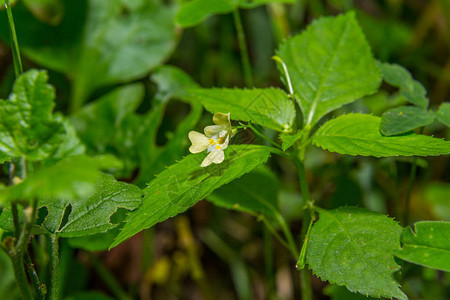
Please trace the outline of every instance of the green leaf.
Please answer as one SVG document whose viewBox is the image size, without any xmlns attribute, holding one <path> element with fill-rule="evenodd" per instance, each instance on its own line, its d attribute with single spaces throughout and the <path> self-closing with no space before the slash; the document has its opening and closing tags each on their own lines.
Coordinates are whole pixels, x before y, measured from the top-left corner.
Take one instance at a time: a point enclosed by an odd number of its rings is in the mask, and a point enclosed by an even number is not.
<svg viewBox="0 0 450 300">
<path fill-rule="evenodd" d="M 64 128 L 60 120 L 55 120 L 52 115 L 55 93 L 53 87 L 47 84 L 48 76 L 45 71 L 30 70 L 19 77 L 14 84 L 13 91 L 8 100 L 0 100 L 0 152 L 4 156 L 18 157 L 25 156 L 29 161 L 40 160 L 49 157 L 63 140 L 64 136 Z"/>
<path fill-rule="evenodd" d="M 16 185 L 10 186 L 1 190 L 0 197 L 0 204 L 4 205 L 12 201 L 23 200 L 29 200 L 35 198 L 51 198 L 72 199 L 86 196 L 93 192 L 94 186 L 99 177 L 99 168 L 102 167 L 101 162 L 95 159 L 84 156 L 73 156 L 60 161 L 55 164 L 38 170 L 30 175 L 22 182 Z"/>
<path fill-rule="evenodd" d="M 440 122 L 444 124 L 448 127 L 450 127 L 450 102 L 443 102 L 440 106 L 438 111 L 436 113 L 437 118 Z"/>
<path fill-rule="evenodd" d="M 213 15 L 218 14 L 228 13 L 232 11 L 235 7 L 234 0 L 194 0 L 184 4 L 177 13 L 175 17 L 175 21 L 182 27 L 189 27 L 194 26 L 200 23 L 205 19 Z"/>
<path fill-rule="evenodd" d="M 427 110 L 420 107 L 412 106 L 403 106 L 391 109 L 390 109 L 384 113 L 381 118 L 380 129 L 382 134 L 386 136 L 398 135 L 404 133 L 408 132 L 417 128 L 425 126 L 431 124 L 434 120 L 435 117 L 434 113 L 428 112 Z"/>
<path fill-rule="evenodd" d="M 279 136 L 282 141 L 282 150 L 285 151 L 289 148 L 302 137 L 304 131 L 300 130 L 295 133 L 296 134 L 291 135 L 286 133 L 281 133 L 280 136 Z"/>
<path fill-rule="evenodd" d="M 175 17 L 175 21 L 182 27 L 191 27 L 199 24 L 212 15 L 229 13 L 238 8 L 238 7 L 247 8 L 252 8 L 272 2 L 287 3 L 294 3 L 296 0 L 194 0 L 186 3 L 180 8 Z"/>
<path fill-rule="evenodd" d="M 429 101 L 426 95 L 426 91 L 421 83 L 413 79 L 411 75 L 407 69 L 397 64 L 379 63 L 377 64 L 382 72 L 384 80 L 391 85 L 399 88 L 401 93 L 405 98 L 407 100 L 413 104 L 424 109 L 427 109 Z"/>
<path fill-rule="evenodd" d="M 187 94 L 185 89 L 192 88 L 197 88 L 198 84 L 186 73 L 180 69 L 174 66 L 164 65 L 165 66 L 158 67 L 152 75 L 150 79 L 156 83 L 158 87 L 157 91 L 154 97 L 160 102 L 164 103 L 173 98 L 183 100 Z"/>
<path fill-rule="evenodd" d="M 450 272 L 450 222 L 432 221 L 422 221 L 414 224 L 414 231 L 410 228 L 405 228 L 401 236 L 402 249 L 396 251 L 395 255 L 400 258 L 409 262 L 431 268 Z"/>
<path fill-rule="evenodd" d="M 219 89 L 188 89 L 189 94 L 188 99 L 193 102 L 202 103 L 209 112 L 214 113 L 219 112 L 226 113 L 231 112 L 231 120 L 251 121 L 254 123 L 279 131 L 290 131 L 295 115 L 295 109 L 294 105 L 285 92 L 279 89 L 272 88 L 260 89 Z"/>
<path fill-rule="evenodd" d="M 277 177 L 267 168 L 262 166 L 247 174 L 221 187 L 208 196 L 207 195 L 207 200 L 218 206 L 226 208 L 249 213 L 256 216 L 260 214 L 273 217 L 278 213 L 278 195 L 279 183 Z"/>
<path fill-rule="evenodd" d="M 49 232 L 57 234 L 62 237 L 75 237 L 91 235 L 105 232 L 117 226 L 116 222 L 111 222 L 111 216 L 120 209 L 133 210 L 140 206 L 142 202 L 142 191 L 136 186 L 122 182 L 116 181 L 112 175 L 102 174 L 99 181 L 96 182 L 95 191 L 89 195 L 79 199 L 45 199 L 39 202 L 39 206 L 46 206 L 48 210 L 48 214 L 43 225 Z M 70 214 L 66 224 L 60 224 L 65 212 L 70 204 Z"/>
<path fill-rule="evenodd" d="M 116 238 L 111 247 L 116 246 L 130 237 L 141 231 L 178 214 L 186 210 L 218 188 L 227 183 L 249 172 L 258 166 L 266 162 L 269 156 L 270 152 L 269 148 L 263 146 L 249 145 L 231 145 L 225 151 L 225 159 L 223 163 L 216 165 L 211 165 L 205 168 L 200 167 L 201 162 L 205 158 L 206 154 L 193 154 L 189 155 L 160 173 L 154 180 L 149 183 L 149 187 L 144 190 L 145 196 L 143 200 L 143 204 L 138 210 L 131 212 L 125 221 L 126 222 L 121 232 Z"/>
<path fill-rule="evenodd" d="M 399 248 L 399 240 L 402 228 L 392 219 L 384 215 L 359 208 L 352 208 L 348 207 L 328 211 L 317 207 L 319 214 L 319 220 L 315 222 L 310 233 L 310 237 L 306 260 L 313 272 L 323 280 L 328 280 L 331 284 L 344 285 L 351 291 L 374 297 L 379 297 L 407 299 L 406 295 L 399 289 L 399 284 L 393 279 L 392 274 L 399 269 L 394 259 L 394 251 Z"/>
<path fill-rule="evenodd" d="M 73 237 L 68 239 L 68 243 L 71 247 L 88 251 L 106 251 L 109 247 L 119 232 L 120 225 L 112 229 L 107 231 L 108 232 L 78 237 Z"/>
<path fill-rule="evenodd" d="M 122 176 L 128 176 L 138 164 L 138 157 L 136 143 L 142 133 L 145 129 L 145 123 L 142 116 L 139 116 L 134 113 L 143 100 L 144 94 L 144 88 L 142 84 L 138 83 L 120 87 L 105 95 L 91 103 L 86 105 L 76 113 L 71 116 L 70 120 L 74 126 L 83 142 L 85 143 L 89 154 L 101 154 L 108 153 L 121 158 L 125 167 Z"/>
<path fill-rule="evenodd" d="M 322 126 L 313 136 L 313 142 L 315 145 L 331 152 L 337 152 L 343 154 L 382 157 L 391 156 L 436 156 L 450 153 L 450 142 L 429 136 L 423 135 L 410 134 L 399 136 L 386 137 L 381 134 L 379 129 L 381 118 L 365 114 L 348 114 L 329 121 Z"/>
<path fill-rule="evenodd" d="M 355 18 L 353 12 L 335 17 L 325 17 L 314 22 L 301 34 L 289 39 L 282 44 L 277 54 L 285 63 L 289 72 L 296 98 L 302 110 L 305 124 L 312 125 L 329 112 L 366 95 L 374 93 L 377 89 L 381 80 L 381 75 L 365 38 Z M 279 66 L 281 74 L 285 72 Z"/>
<path fill-rule="evenodd" d="M 72 83 L 72 94 L 75 108 L 87 100 L 92 91 L 103 86 L 127 82 L 143 77 L 153 68 L 159 65 L 168 57 L 175 47 L 176 43 L 176 34 L 174 21 L 175 5 L 166 5 L 161 1 L 155 1 L 137 0 L 133 1 L 115 0 L 108 1 L 98 0 L 78 1 L 64 0 L 65 13 L 60 25 L 52 26 L 42 23 L 35 19 L 25 7 L 19 2 L 14 12 L 16 23 L 22 25 L 17 27 L 17 33 L 21 42 L 21 49 L 26 56 L 39 64 L 66 74 Z M 6 28 L 0 28 L 0 33 L 5 41 L 9 40 L 9 34 Z M 42 35 L 46 37 L 43 43 Z"/>
</svg>

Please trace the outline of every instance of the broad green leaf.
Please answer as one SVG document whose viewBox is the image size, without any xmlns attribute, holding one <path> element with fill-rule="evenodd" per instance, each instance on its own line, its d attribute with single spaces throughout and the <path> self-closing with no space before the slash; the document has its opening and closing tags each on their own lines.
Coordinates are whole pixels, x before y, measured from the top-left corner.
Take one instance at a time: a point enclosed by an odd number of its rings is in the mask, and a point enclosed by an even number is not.
<svg viewBox="0 0 450 300">
<path fill-rule="evenodd" d="M 435 116 L 433 112 L 428 112 L 427 110 L 420 107 L 414 106 L 403 106 L 391 109 L 390 109 L 384 113 L 381 118 L 380 129 L 382 134 L 386 136 L 398 135 L 404 133 L 408 132 L 417 128 L 425 126 L 431 124 L 434 120 Z"/>
<path fill-rule="evenodd" d="M 125 220 L 125 224 L 121 232 L 116 238 L 111 247 L 116 246 L 130 237 L 141 231 L 178 214 L 183 212 L 200 200 L 204 198 L 216 189 L 249 172 L 258 166 L 266 162 L 270 154 L 269 148 L 263 146 L 249 145 L 231 145 L 225 151 L 225 159 L 223 163 L 216 165 L 211 165 L 205 168 L 200 167 L 201 162 L 205 158 L 206 154 L 192 154 L 187 156 L 180 161 L 174 164 L 162 172 L 153 180 L 149 183 L 149 187 L 144 190 L 145 195 L 143 201 L 143 205 L 135 211 L 131 212 Z"/>
<path fill-rule="evenodd" d="M 286 65 L 293 85 L 294 93 L 303 113 L 304 123 L 310 125 L 314 124 L 322 117 L 329 112 L 366 95 L 374 93 L 377 89 L 381 80 L 381 75 L 363 34 L 355 18 L 353 12 L 335 17 L 324 17 L 314 22 L 302 33 L 289 39 L 283 43 L 277 53 Z M 285 73 L 280 67 L 280 73 Z"/>
<path fill-rule="evenodd" d="M 291 135 L 286 133 L 283 133 L 279 136 L 282 142 L 282 150 L 285 151 L 289 148 L 296 142 L 301 138 L 303 133 L 301 129 L 294 134 Z"/>
<path fill-rule="evenodd" d="M 17 33 L 21 41 L 21 51 L 32 60 L 42 65 L 66 74 L 73 84 L 72 99 L 74 108 L 85 102 L 93 90 L 103 86 L 126 82 L 143 77 L 153 68 L 159 65 L 167 58 L 174 48 L 176 43 L 175 25 L 173 21 L 175 10 L 173 5 L 165 5 L 163 0 L 148 1 L 144 0 L 129 1 L 123 0 L 111 0 L 107 1 L 99 0 L 64 0 L 65 13 L 60 25 L 52 26 L 37 21 L 19 2 L 14 16 L 17 24 L 23 25 L 17 27 Z M 7 29 L 1 28 L 0 33 L 4 40 L 9 40 Z M 46 37 L 43 43 L 42 35 Z"/>
<path fill-rule="evenodd" d="M 399 248 L 399 240 L 402 229 L 394 220 L 382 214 L 368 211 L 364 209 L 347 207 L 328 211 L 318 208 L 319 220 L 315 222 L 311 230 L 309 244 L 307 249 L 306 260 L 313 272 L 323 280 L 328 280 L 331 284 L 344 285 L 351 291 L 374 297 L 379 297 L 407 299 L 406 295 L 399 289 L 399 284 L 393 279 L 392 274 L 399 269 L 394 259 L 394 251 Z"/>
<path fill-rule="evenodd" d="M 426 95 L 426 91 L 421 83 L 413 79 L 411 75 L 407 69 L 399 65 L 395 64 L 382 63 L 378 63 L 379 68 L 382 72 L 384 80 L 391 85 L 399 88 L 401 93 L 408 101 L 417 106 L 422 108 L 427 109 L 429 101 Z"/>
<path fill-rule="evenodd" d="M 450 102 L 443 102 L 440 106 L 438 111 L 436 113 L 437 118 L 440 122 L 444 124 L 448 127 L 450 127 Z"/>
<path fill-rule="evenodd" d="M 362 114 L 348 114 L 329 121 L 322 126 L 314 135 L 312 140 L 315 145 L 331 152 L 337 152 L 343 154 L 382 157 L 393 156 L 436 156 L 450 153 L 450 142 L 438 138 L 434 138 L 430 136 L 413 134 L 386 137 L 381 134 L 379 129 L 381 119 L 372 115 Z"/>
<path fill-rule="evenodd" d="M 100 178 L 96 183 L 94 192 L 89 195 L 79 199 L 57 199 L 53 198 L 40 200 L 39 206 L 47 206 L 48 214 L 43 225 L 50 233 L 57 234 L 62 237 L 73 237 L 86 236 L 105 232 L 117 226 L 119 224 L 111 222 L 110 217 L 120 209 L 133 210 L 140 206 L 142 202 L 142 191 L 134 185 L 116 181 L 112 175 L 102 174 Z M 70 204 L 70 214 L 66 224 L 61 224 L 62 217 Z"/>
<path fill-rule="evenodd" d="M 186 89 L 191 88 L 195 88 L 199 86 L 190 76 L 180 69 L 173 66 L 166 65 L 157 68 L 153 74 L 151 75 L 150 79 L 157 84 L 158 88 L 154 98 L 160 102 L 166 102 L 171 99 L 175 98 L 183 100 L 186 95 Z"/>
<path fill-rule="evenodd" d="M 70 119 L 82 141 L 86 144 L 87 148 L 89 154 L 101 154 L 108 153 L 121 158 L 125 167 L 123 176 L 129 175 L 137 165 L 137 150 L 135 146 L 138 139 L 144 128 L 145 123 L 142 116 L 135 115 L 135 111 L 141 103 L 144 96 L 144 88 L 142 84 L 138 83 L 124 86 L 116 89 L 84 107 L 76 113 L 72 115 Z"/>
<path fill-rule="evenodd" d="M 182 27 L 189 27 L 197 25 L 212 15 L 228 13 L 239 7 L 246 8 L 252 8 L 272 2 L 289 3 L 294 3 L 296 0 L 194 0 L 185 3 L 179 10 L 175 17 L 175 21 Z"/>
<path fill-rule="evenodd" d="M 401 237 L 402 248 L 396 251 L 395 255 L 400 258 L 409 262 L 431 268 L 450 272 L 450 222 L 428 221 L 414 223 L 414 231 L 410 228 L 405 228 Z"/>
<path fill-rule="evenodd" d="M 99 177 L 99 170 L 102 166 L 102 162 L 85 156 L 72 156 L 60 161 L 53 165 L 39 169 L 30 175 L 22 182 L 16 185 L 9 186 L 1 190 L 0 197 L 0 204 L 4 205 L 12 201 L 28 201 L 34 198 L 50 198 L 72 199 L 86 196 L 93 192 L 94 186 Z"/>
<path fill-rule="evenodd" d="M 215 88 L 213 89 L 189 89 L 187 98 L 194 103 L 201 103 L 209 111 L 213 114 L 217 112 L 227 113 L 231 112 L 231 120 L 251 121 L 262 126 L 279 131 L 290 131 L 295 115 L 295 109 L 294 105 L 285 92 L 279 89 L 272 88 L 260 89 L 221 89 Z"/>
<path fill-rule="evenodd" d="M 0 100 L 0 152 L 5 156 L 18 157 L 25 156 L 29 161 L 37 160 L 41 160 L 50 156 L 64 139 L 64 127 L 60 120 L 56 120 L 52 115 L 55 93 L 53 87 L 47 84 L 48 76 L 45 71 L 30 70 L 19 77 L 14 84 L 13 91 L 8 100 Z"/>
<path fill-rule="evenodd" d="M 434 182 L 428 184 L 425 188 L 425 192 L 424 198 L 425 202 L 431 206 L 430 208 L 434 216 L 442 220 L 446 221 L 450 221 L 450 201 L 448 200 L 450 193 L 450 183 L 444 183 Z"/>
<path fill-rule="evenodd" d="M 4 164 L 3 163 L 10 160 L 11 158 L 11 157 L 5 154 L 0 152 L 0 164 Z"/>
<path fill-rule="evenodd" d="M 273 217 L 278 213 L 278 195 L 279 183 L 277 177 L 267 167 L 260 167 L 247 174 L 221 187 L 208 196 L 207 195 L 207 200 L 218 206 L 230 209 L 246 212 L 256 216 L 260 214 Z"/>
<path fill-rule="evenodd" d="M 234 0 L 194 0 L 184 4 L 180 9 L 176 15 L 175 20 L 181 27 L 189 27 L 194 26 L 200 23 L 205 19 L 213 15 L 218 14 L 228 13 L 232 11 L 235 7 Z"/>
</svg>

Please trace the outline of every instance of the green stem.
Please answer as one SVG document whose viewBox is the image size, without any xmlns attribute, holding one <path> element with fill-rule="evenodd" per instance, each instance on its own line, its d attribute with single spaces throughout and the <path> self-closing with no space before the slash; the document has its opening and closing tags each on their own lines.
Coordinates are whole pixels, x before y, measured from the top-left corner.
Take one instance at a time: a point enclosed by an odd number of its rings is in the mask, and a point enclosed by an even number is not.
<svg viewBox="0 0 450 300">
<path fill-rule="evenodd" d="M 280 225 L 281 229 L 287 240 L 288 248 L 295 259 L 297 259 L 299 254 L 295 241 L 289 228 L 285 220 L 280 213 L 276 212 L 275 216 L 277 220 Z"/>
<path fill-rule="evenodd" d="M 309 215 L 304 212 L 303 216 L 302 229 L 302 238 L 304 244 L 306 242 L 305 239 L 307 235 L 307 228 L 309 228 L 310 220 L 311 216 L 313 216 L 313 212 L 311 212 L 311 204 L 312 202 L 307 181 L 306 176 L 305 168 L 303 160 L 296 158 L 293 160 L 296 164 L 298 169 L 299 181 L 302 195 L 304 200 L 308 205 L 310 209 L 311 215 Z M 301 288 L 302 300 L 312 300 L 312 291 L 310 275 L 308 268 L 304 268 L 301 272 L 300 281 L 301 279 Z M 303 248 L 303 243 L 301 247 Z"/>
<path fill-rule="evenodd" d="M 11 205 L 11 211 L 13 218 L 14 227 L 15 231 L 15 237 L 19 238 L 20 230 L 19 219 L 17 205 L 16 203 L 12 202 Z"/>
<path fill-rule="evenodd" d="M 410 200 L 412 192 L 412 189 L 416 178 L 417 168 L 417 157 L 413 158 L 413 163 L 410 171 L 410 175 L 408 189 L 405 201 L 404 211 L 403 218 L 403 225 L 408 227 L 409 223 L 409 218 L 410 204 Z"/>
<path fill-rule="evenodd" d="M 45 293 L 46 295 L 45 287 L 41 285 L 38 275 L 35 269 L 28 251 L 26 251 L 24 255 L 25 262 L 27 270 L 28 275 L 31 280 L 37 296 L 37 299 L 45 299 Z"/>
<path fill-rule="evenodd" d="M 11 252 L 9 252 L 10 259 L 11 259 L 15 275 L 16 280 L 19 287 L 19 289 L 23 299 L 32 299 L 31 291 L 30 291 L 27 280 L 23 262 L 22 253 L 18 252 L 14 250 Z"/>
<path fill-rule="evenodd" d="M 22 64 L 20 56 L 19 46 L 16 33 L 11 7 L 9 3 L 9 0 L 5 0 L 5 4 L 4 4 L 7 11 L 10 32 L 10 36 L 12 47 L 13 60 L 16 78 L 18 78 L 23 72 Z"/>
<path fill-rule="evenodd" d="M 51 243 L 52 247 L 51 252 L 51 284 L 50 299 L 52 300 L 56 300 L 60 299 L 60 278 L 61 280 L 60 272 L 60 268 L 59 237 L 56 235 L 52 235 L 51 238 Z"/>
<path fill-rule="evenodd" d="M 260 137 L 274 146 L 280 149 L 281 148 L 279 144 L 275 143 L 275 142 L 265 136 L 265 135 L 255 128 L 251 122 L 252 121 L 249 121 L 247 126 L 253 130 L 253 132 L 254 132 Z"/>
<path fill-rule="evenodd" d="M 114 277 L 103 265 L 96 256 L 89 252 L 88 253 L 89 257 L 97 274 L 99 275 L 102 280 L 111 291 L 113 294 L 117 299 L 126 300 L 131 299 L 131 297 L 127 295 L 127 293 L 122 289 L 120 285 Z"/>
<path fill-rule="evenodd" d="M 240 15 L 238 8 L 236 8 L 233 12 L 234 21 L 237 32 L 238 41 L 240 50 L 242 64 L 243 64 L 245 83 L 248 88 L 253 88 L 253 81 L 252 74 L 249 57 L 247 48 L 246 43 L 245 34 L 244 32 Z"/>
<path fill-rule="evenodd" d="M 293 255 L 291 248 L 288 243 L 288 242 L 283 239 L 278 233 L 277 231 L 273 226 L 271 222 L 267 220 L 264 216 L 260 216 L 260 218 L 264 223 L 271 233 L 286 249 L 290 250 Z"/>
</svg>

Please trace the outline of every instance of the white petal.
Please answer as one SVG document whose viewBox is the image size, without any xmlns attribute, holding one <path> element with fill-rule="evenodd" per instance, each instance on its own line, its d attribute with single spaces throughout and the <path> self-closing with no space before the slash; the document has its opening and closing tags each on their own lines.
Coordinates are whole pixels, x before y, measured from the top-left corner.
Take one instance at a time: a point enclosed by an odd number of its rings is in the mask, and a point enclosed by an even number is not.
<svg viewBox="0 0 450 300">
<path fill-rule="evenodd" d="M 192 146 L 188 150 L 192 153 L 197 153 L 201 152 L 205 150 L 211 145 L 208 138 L 204 135 L 200 133 L 195 131 L 190 131 L 192 132 L 189 132 L 188 136 L 192 144 Z"/>
<path fill-rule="evenodd" d="M 223 144 L 218 144 L 220 145 L 222 150 L 226 149 L 228 146 L 230 137 L 228 134 Z"/>
<path fill-rule="evenodd" d="M 222 126 L 216 125 L 212 125 L 210 126 L 206 126 L 204 130 L 205 135 L 210 138 L 214 138 L 217 139 L 219 135 L 224 129 Z"/>
<path fill-rule="evenodd" d="M 226 128 L 231 127 L 230 117 L 230 113 L 226 114 L 222 113 L 215 113 L 213 116 L 213 122 L 218 125 L 222 126 Z"/>
<path fill-rule="evenodd" d="M 205 167 L 210 165 L 212 163 L 218 164 L 224 161 L 224 152 L 220 149 L 215 149 L 205 158 L 201 164 L 201 167 Z"/>
</svg>

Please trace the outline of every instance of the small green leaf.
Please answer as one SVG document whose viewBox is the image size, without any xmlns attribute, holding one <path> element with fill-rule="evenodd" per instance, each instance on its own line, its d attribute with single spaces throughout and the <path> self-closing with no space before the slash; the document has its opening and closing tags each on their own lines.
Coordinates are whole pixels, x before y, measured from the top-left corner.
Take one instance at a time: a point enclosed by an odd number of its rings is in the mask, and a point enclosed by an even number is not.
<svg viewBox="0 0 450 300">
<path fill-rule="evenodd" d="M 171 166 L 159 174 L 154 180 L 149 183 L 149 187 L 144 190 L 145 196 L 143 200 L 143 205 L 135 211 L 131 212 L 125 220 L 125 224 L 122 230 L 115 240 L 111 247 L 116 246 L 130 237 L 141 231 L 178 214 L 186 210 L 218 188 L 227 183 L 249 172 L 258 166 L 266 162 L 271 152 L 268 147 L 252 145 L 231 145 L 225 151 L 225 159 L 223 163 L 216 165 L 211 165 L 205 168 L 200 167 L 201 162 L 205 158 L 206 154 L 191 154 Z"/>
<path fill-rule="evenodd" d="M 235 7 L 235 1 L 231 0 L 194 0 L 184 4 L 177 13 L 175 17 L 175 21 L 182 27 L 189 27 L 194 26 L 200 23 L 205 19 L 213 15 L 218 14 L 228 13 L 232 11 Z"/>
<path fill-rule="evenodd" d="M 271 2 L 288 3 L 294 3 L 296 0 L 193 0 L 186 3 L 180 8 L 175 17 L 175 21 L 182 27 L 191 27 L 199 24 L 212 15 L 229 13 L 238 8 L 238 7 L 245 8 L 254 8 Z"/>
<path fill-rule="evenodd" d="M 334 17 L 324 17 L 314 22 L 301 34 L 289 39 L 282 44 L 277 54 L 286 64 L 292 83 L 296 98 L 302 110 L 305 124 L 312 125 L 329 112 L 338 108 L 345 104 L 352 102 L 363 96 L 375 93 L 381 81 L 381 74 L 372 55 L 368 44 L 355 18 L 354 12 Z"/>
<path fill-rule="evenodd" d="M 344 285 L 351 291 L 374 297 L 379 297 L 407 299 L 406 295 L 399 289 L 399 284 L 393 279 L 392 274 L 399 269 L 394 258 L 394 251 L 399 248 L 399 240 L 402 228 L 392 219 L 384 215 L 359 208 L 352 208 L 348 207 L 328 211 L 323 209 L 318 209 L 320 219 L 314 223 L 310 235 L 309 246 L 307 250 L 306 262 L 316 275 L 323 280 L 328 280 L 331 284 Z"/>
<path fill-rule="evenodd" d="M 194 103 L 198 102 L 203 104 L 207 110 L 213 113 L 219 112 L 226 113 L 231 112 L 231 120 L 251 121 L 254 123 L 279 131 L 290 131 L 295 115 L 295 108 L 293 103 L 285 92 L 279 89 L 272 88 L 260 89 L 214 89 L 188 89 L 189 96 L 187 98 Z"/>
<path fill-rule="evenodd" d="M 394 156 L 436 156 L 450 153 L 450 142 L 438 138 L 434 138 L 430 136 L 411 134 L 387 137 L 382 135 L 379 130 L 381 118 L 372 115 L 362 114 L 348 114 L 329 121 L 322 126 L 313 136 L 313 143 L 317 146 L 329 151 L 343 154 L 369 156 L 381 157 Z"/>
<path fill-rule="evenodd" d="M 407 100 L 413 104 L 424 109 L 427 109 L 429 101 L 426 95 L 426 91 L 421 83 L 413 79 L 411 75 L 407 69 L 399 65 L 395 64 L 382 63 L 378 63 L 383 75 L 385 81 L 391 85 L 400 88 L 400 92 L 405 98 Z"/>
<path fill-rule="evenodd" d="M 414 223 L 414 231 L 410 228 L 405 228 L 401 236 L 402 248 L 396 251 L 395 255 L 400 258 L 409 262 L 431 268 L 450 272 L 450 222 L 428 221 Z"/>
<path fill-rule="evenodd" d="M 13 91 L 8 100 L 0 100 L 0 153 L 7 156 L 16 157 L 25 156 L 29 161 L 45 159 L 53 153 L 64 138 L 64 128 L 60 120 L 56 120 L 52 115 L 55 93 L 53 87 L 47 84 L 48 76 L 45 71 L 30 70 L 19 77 L 14 84 Z"/>
<path fill-rule="evenodd" d="M 99 179 L 99 170 L 101 163 L 94 159 L 84 156 L 72 156 L 60 161 L 55 164 L 38 170 L 31 174 L 22 182 L 16 185 L 10 186 L 1 190 L 0 197 L 0 204 L 5 205 L 11 201 L 28 200 L 35 198 L 53 198 L 70 199 L 83 197 L 93 192 L 95 182 Z"/>
<path fill-rule="evenodd" d="M 164 103 L 173 98 L 182 99 L 186 96 L 186 89 L 191 88 L 197 88 L 198 84 L 186 73 L 180 69 L 173 66 L 166 65 L 160 67 L 155 70 L 150 79 L 156 83 L 158 87 L 157 92 L 154 97 L 157 100 Z"/>
<path fill-rule="evenodd" d="M 440 122 L 444 124 L 448 127 L 450 127 L 450 102 L 443 102 L 440 106 L 438 111 L 436 113 L 437 118 Z"/>
<path fill-rule="evenodd" d="M 221 187 L 208 196 L 207 195 L 207 200 L 218 206 L 226 208 L 249 213 L 256 216 L 260 214 L 273 217 L 278 213 L 278 195 L 279 183 L 277 177 L 267 168 L 262 166 L 247 174 Z"/>
<path fill-rule="evenodd" d="M 282 142 L 282 150 L 285 151 L 289 148 L 296 142 L 301 138 L 303 133 L 301 129 L 294 134 L 292 135 L 285 133 L 281 133 L 280 136 L 279 136 Z"/>
<path fill-rule="evenodd" d="M 133 210 L 140 206 L 142 202 L 142 191 L 136 186 L 122 182 L 116 181 L 112 175 L 102 174 L 99 181 L 96 182 L 95 188 L 95 192 L 86 197 L 79 199 L 57 199 L 53 198 L 40 200 L 39 206 L 46 206 L 48 210 L 48 214 L 43 225 L 49 232 L 57 234 L 62 237 L 73 237 L 86 236 L 105 232 L 117 226 L 119 224 L 111 222 L 110 217 L 120 209 Z M 62 218 L 70 202 L 71 211 L 66 224 L 61 224 Z"/>
<path fill-rule="evenodd" d="M 386 136 L 398 135 L 404 133 L 408 132 L 417 128 L 425 126 L 431 124 L 434 120 L 435 117 L 434 113 L 428 112 L 427 110 L 420 107 L 412 106 L 403 106 L 391 109 L 390 109 L 384 113 L 381 118 L 380 129 L 382 134 Z"/>
</svg>

